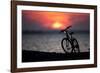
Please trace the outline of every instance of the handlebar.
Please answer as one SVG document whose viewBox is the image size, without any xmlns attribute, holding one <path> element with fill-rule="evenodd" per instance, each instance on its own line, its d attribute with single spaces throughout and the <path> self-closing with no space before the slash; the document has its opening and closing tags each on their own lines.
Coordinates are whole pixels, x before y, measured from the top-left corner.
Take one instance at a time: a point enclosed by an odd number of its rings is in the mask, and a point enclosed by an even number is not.
<svg viewBox="0 0 100 73">
<path fill-rule="evenodd" d="M 69 26 L 63 30 L 60 31 L 62 32 L 69 30 L 68 29 L 72 27 L 73 26 Z"/>
<path fill-rule="evenodd" d="M 73 26 L 69 26 L 64 30 L 66 30 L 72 27 Z"/>
</svg>

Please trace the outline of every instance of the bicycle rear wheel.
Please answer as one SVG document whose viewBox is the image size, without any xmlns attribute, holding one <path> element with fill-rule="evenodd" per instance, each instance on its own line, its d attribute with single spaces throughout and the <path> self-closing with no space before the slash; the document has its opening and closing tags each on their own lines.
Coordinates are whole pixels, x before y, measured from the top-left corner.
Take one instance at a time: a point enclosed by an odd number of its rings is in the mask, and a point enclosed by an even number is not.
<svg viewBox="0 0 100 73">
<path fill-rule="evenodd" d="M 72 46 L 70 40 L 66 39 L 68 38 L 63 38 L 61 42 L 61 45 L 65 53 L 71 53 L 72 51 Z"/>
<path fill-rule="evenodd" d="M 79 45 L 77 40 L 74 38 L 73 41 L 73 49 L 74 47 L 73 52 L 76 53 L 80 53 Z"/>
</svg>

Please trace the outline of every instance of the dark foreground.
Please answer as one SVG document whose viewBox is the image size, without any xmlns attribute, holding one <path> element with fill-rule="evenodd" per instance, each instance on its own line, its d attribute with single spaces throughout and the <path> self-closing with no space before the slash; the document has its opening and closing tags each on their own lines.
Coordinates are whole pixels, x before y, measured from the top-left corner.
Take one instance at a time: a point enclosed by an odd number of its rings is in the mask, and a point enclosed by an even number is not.
<svg viewBox="0 0 100 73">
<path fill-rule="evenodd" d="M 83 52 L 78 54 L 72 53 L 74 54 L 70 54 L 56 53 L 45 52 L 33 51 L 29 51 L 23 50 L 22 53 L 22 62 L 33 62 L 46 61 L 55 61 L 68 60 L 76 60 L 89 59 L 90 57 L 90 53 L 88 52 Z"/>
</svg>

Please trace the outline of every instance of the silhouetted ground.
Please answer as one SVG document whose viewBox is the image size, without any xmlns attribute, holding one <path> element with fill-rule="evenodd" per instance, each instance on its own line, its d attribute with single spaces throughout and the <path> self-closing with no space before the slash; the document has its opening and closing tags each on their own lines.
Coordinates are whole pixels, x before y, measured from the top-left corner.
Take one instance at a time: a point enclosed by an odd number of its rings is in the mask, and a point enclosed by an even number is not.
<svg viewBox="0 0 100 73">
<path fill-rule="evenodd" d="M 48 52 L 44 52 L 34 51 L 29 51 L 23 50 L 22 53 L 22 62 L 33 62 L 46 61 L 54 61 L 67 60 L 75 60 L 88 59 L 90 58 L 90 53 L 88 52 L 84 52 L 77 54 L 76 53 L 70 54 L 59 53 L 51 52 L 53 53 Z"/>
</svg>

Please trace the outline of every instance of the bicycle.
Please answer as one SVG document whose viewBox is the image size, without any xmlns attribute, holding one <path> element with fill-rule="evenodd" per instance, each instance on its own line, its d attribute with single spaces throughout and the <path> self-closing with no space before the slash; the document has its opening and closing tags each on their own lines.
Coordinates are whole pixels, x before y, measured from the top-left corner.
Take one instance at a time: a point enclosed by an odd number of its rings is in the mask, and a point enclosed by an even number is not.
<svg viewBox="0 0 100 73">
<path fill-rule="evenodd" d="M 69 26 L 65 29 L 60 31 L 66 34 L 66 37 L 63 38 L 61 42 L 61 46 L 63 49 L 65 53 L 80 53 L 79 45 L 77 40 L 72 36 L 74 33 L 75 32 L 70 32 L 67 30 L 73 26 Z"/>
</svg>

